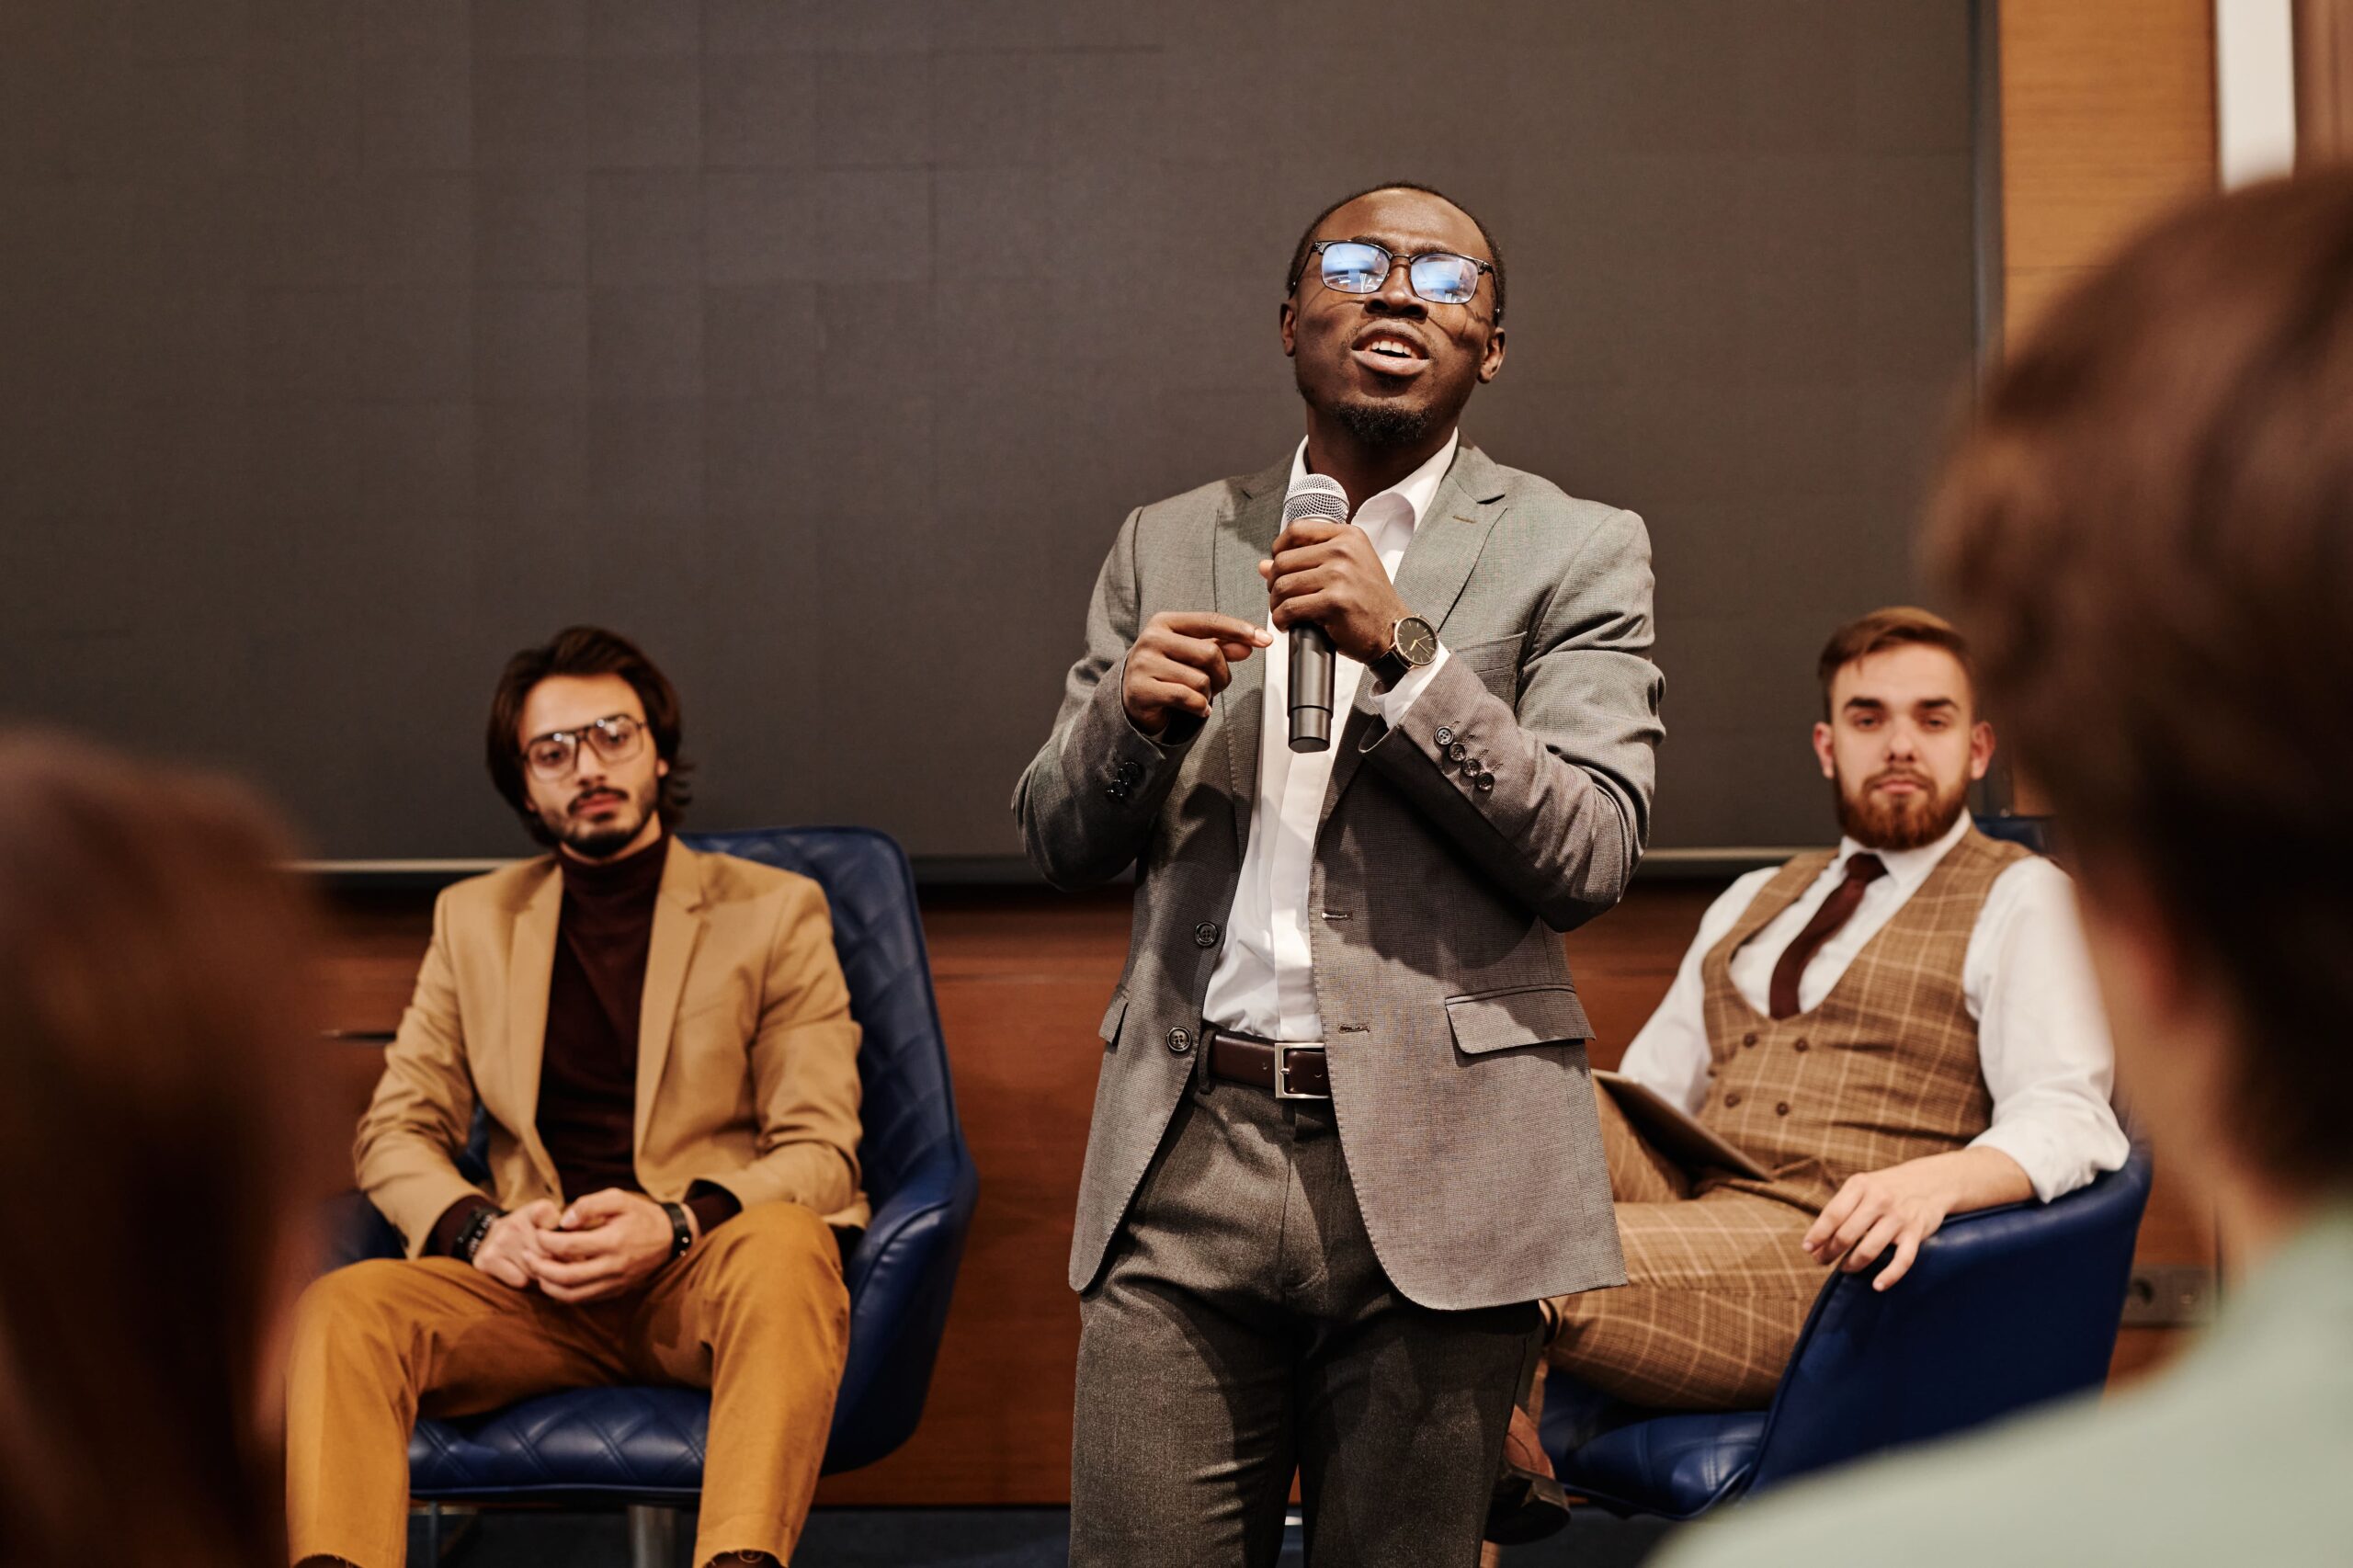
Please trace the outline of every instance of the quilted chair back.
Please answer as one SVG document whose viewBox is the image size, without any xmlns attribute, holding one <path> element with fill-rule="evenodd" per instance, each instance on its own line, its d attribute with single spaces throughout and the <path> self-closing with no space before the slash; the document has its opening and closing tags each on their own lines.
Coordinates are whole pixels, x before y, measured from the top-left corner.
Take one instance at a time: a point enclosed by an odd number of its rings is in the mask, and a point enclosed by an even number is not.
<svg viewBox="0 0 2353 1568">
<path fill-rule="evenodd" d="M 911 870 L 897 843 L 881 831 L 854 827 L 804 827 L 683 835 L 692 847 L 731 855 L 809 877 L 824 888 L 855 1017 L 861 1028 L 861 1167 L 874 1219 L 847 1262 L 847 1281 L 853 1303 L 851 1347 L 824 1468 L 830 1472 L 871 1463 L 905 1440 L 920 1414 L 978 1188 L 958 1121 Z"/>
</svg>

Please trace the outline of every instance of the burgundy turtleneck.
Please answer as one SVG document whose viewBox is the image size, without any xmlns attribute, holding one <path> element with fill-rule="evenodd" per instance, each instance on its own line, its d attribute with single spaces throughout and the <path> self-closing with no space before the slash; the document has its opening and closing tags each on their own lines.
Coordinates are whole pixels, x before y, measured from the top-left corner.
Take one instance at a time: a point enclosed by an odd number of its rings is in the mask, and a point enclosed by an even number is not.
<svg viewBox="0 0 2353 1568">
<path fill-rule="evenodd" d="M 638 1190 L 634 1164 L 634 1120 L 640 1017 L 653 923 L 670 842 L 667 833 L 643 849 L 610 861 L 591 862 L 558 854 L 563 890 L 548 1006 L 535 1122 L 567 1202 L 608 1187 Z M 733 1194 L 702 1182 L 687 1200 L 705 1234 L 739 1210 Z M 446 1254 L 481 1199 L 461 1200 L 437 1223 L 431 1250 Z"/>
</svg>

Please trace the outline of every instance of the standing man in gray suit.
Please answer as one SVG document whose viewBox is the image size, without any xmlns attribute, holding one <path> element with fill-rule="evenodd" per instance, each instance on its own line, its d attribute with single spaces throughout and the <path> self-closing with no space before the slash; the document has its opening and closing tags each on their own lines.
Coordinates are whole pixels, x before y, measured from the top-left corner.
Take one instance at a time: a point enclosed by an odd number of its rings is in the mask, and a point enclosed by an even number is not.
<svg viewBox="0 0 2353 1568">
<path fill-rule="evenodd" d="M 1083 1304 L 1074 1462 L 1072 1562 L 1078 1567 L 1274 1562 L 1293 1468 L 1300 1473 L 1314 1564 L 1472 1563 L 1539 1299 L 1623 1281 L 1584 1040 L 1590 1035 L 1557 936 L 1613 906 L 1643 849 L 1660 733 L 1647 535 L 1639 517 L 1499 465 L 1457 437 L 1459 413 L 1505 361 L 1503 261 L 1481 223 L 1438 192 L 1400 184 L 1349 197 L 1309 226 L 1289 271 L 1279 334 L 1307 409 L 1306 439 L 1283 461 L 1132 512 L 1102 567 L 1058 719 L 1013 802 L 1032 861 L 1059 887 L 1083 887 L 1138 867 L 1131 956 L 1099 1031 L 1105 1044 L 1070 1266 Z M 1320 626 L 1336 651 L 1331 749 L 1294 752 L 1286 744 L 1289 638 Z M 1344 486 L 1354 522 L 1282 521 L 1286 493 L 1311 472 Z"/>
</svg>

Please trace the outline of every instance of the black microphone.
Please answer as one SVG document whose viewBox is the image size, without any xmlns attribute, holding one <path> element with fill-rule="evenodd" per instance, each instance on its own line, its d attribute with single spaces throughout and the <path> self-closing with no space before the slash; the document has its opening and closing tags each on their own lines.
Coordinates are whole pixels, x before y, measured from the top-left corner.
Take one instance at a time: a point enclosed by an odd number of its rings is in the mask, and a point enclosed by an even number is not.
<svg viewBox="0 0 2353 1568">
<path fill-rule="evenodd" d="M 1289 744 L 1293 753 L 1324 751 L 1329 747 L 1334 688 L 1334 649 L 1327 634 L 1319 627 L 1302 624 L 1291 628 L 1290 644 Z M 1350 510 L 1344 486 L 1325 474 L 1303 473 L 1287 493 L 1282 516 L 1284 528 L 1303 517 L 1320 517 L 1345 524 Z"/>
</svg>

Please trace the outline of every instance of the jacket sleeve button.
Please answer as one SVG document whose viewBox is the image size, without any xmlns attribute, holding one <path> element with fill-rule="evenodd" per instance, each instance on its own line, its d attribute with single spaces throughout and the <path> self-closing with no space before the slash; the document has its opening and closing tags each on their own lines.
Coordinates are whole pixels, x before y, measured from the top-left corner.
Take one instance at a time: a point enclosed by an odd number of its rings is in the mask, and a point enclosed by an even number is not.
<svg viewBox="0 0 2353 1568">
<path fill-rule="evenodd" d="M 1440 726 L 1436 731 L 1433 738 L 1436 744 L 1441 748 L 1448 747 L 1454 738 L 1454 732 L 1450 726 Z"/>
</svg>

